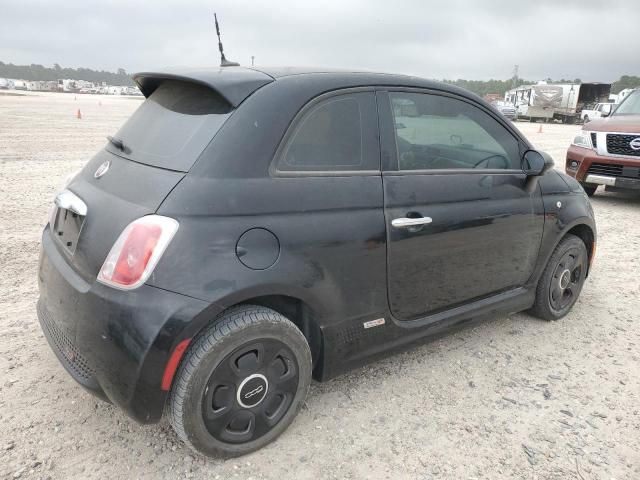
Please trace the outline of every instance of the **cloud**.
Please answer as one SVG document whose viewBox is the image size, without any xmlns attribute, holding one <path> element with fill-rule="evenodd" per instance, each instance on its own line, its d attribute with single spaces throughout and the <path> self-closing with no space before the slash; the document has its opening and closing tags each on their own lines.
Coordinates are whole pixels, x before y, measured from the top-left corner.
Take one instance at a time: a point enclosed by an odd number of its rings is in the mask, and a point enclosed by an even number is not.
<svg viewBox="0 0 640 480">
<path fill-rule="evenodd" d="M 2 7 L 0 19 L 0 60 L 20 64 L 40 63 L 114 70 L 121 66 L 129 71 L 146 70 L 169 65 L 217 65 L 219 60 L 213 22 L 213 10 L 218 11 L 227 57 L 248 66 L 255 55 L 257 65 L 302 65 L 331 66 L 414 74 L 431 78 L 465 78 L 472 79 L 509 78 L 514 64 L 519 64 L 521 77 L 533 80 L 551 77 L 611 81 L 623 74 L 640 74 L 640 63 L 637 59 L 637 20 L 640 16 L 640 3 L 636 0 L 616 0 L 605 3 L 589 0 L 489 0 L 474 2 L 458 0 L 436 1 L 409 0 L 392 2 L 380 0 L 265 1 L 231 0 L 215 2 L 162 0 L 140 3 L 121 0 L 97 2 L 78 1 L 52 2 L 23 0 L 7 3 Z"/>
</svg>

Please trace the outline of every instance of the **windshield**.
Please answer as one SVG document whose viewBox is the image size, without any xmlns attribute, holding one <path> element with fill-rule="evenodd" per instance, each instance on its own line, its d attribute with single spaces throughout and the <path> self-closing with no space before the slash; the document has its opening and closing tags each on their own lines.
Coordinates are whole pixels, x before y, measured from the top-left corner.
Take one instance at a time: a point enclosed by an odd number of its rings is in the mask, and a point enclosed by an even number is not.
<svg viewBox="0 0 640 480">
<path fill-rule="evenodd" d="M 640 115 L 640 90 L 636 90 L 629 95 L 618 107 L 613 115 Z"/>
<path fill-rule="evenodd" d="M 188 171 L 231 113 L 231 106 L 213 90 L 198 84 L 176 81 L 164 81 L 135 112 L 112 138 L 106 148 L 112 153 L 149 165 L 184 172 Z"/>
</svg>

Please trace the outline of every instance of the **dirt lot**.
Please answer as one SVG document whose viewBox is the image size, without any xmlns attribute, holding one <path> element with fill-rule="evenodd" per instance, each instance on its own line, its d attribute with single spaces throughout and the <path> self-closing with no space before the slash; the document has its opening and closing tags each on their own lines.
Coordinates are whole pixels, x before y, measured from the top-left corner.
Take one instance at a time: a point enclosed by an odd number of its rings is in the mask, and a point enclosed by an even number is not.
<svg viewBox="0 0 640 480">
<path fill-rule="evenodd" d="M 40 234 L 55 191 L 67 175 L 84 164 L 139 104 L 140 99 L 59 94 L 0 97 L 0 357 L 0 477 L 15 478 L 365 478 L 472 479 L 476 478 L 561 479 L 640 479 L 640 253 L 640 197 L 599 192 L 593 200 L 599 226 L 598 255 L 579 303 L 565 319 L 549 324 L 522 314 L 497 319 L 415 348 L 323 384 L 313 384 L 307 404 L 293 425 L 276 443 L 252 455 L 229 461 L 204 460 L 182 446 L 167 424 L 143 427 L 129 420 L 118 409 L 94 399 L 73 382 L 51 352 L 39 328 L 35 313 L 37 264 Z M 517 123 L 539 148 L 548 150 L 562 166 L 565 149 L 580 126 L 547 125 Z M 79 108 L 84 118 L 75 118 Z"/>
</svg>

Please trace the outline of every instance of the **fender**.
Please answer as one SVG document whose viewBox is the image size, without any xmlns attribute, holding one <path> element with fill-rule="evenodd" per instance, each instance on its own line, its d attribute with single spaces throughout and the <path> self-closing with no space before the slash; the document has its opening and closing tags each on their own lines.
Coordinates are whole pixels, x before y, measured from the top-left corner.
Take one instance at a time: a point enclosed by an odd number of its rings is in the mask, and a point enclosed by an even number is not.
<svg viewBox="0 0 640 480">
<path fill-rule="evenodd" d="M 586 195 L 582 193 L 565 193 L 547 194 L 543 197 L 545 212 L 545 218 L 544 229 L 537 263 L 528 285 L 532 287 L 536 285 L 554 250 L 567 233 L 576 227 L 583 225 L 589 229 L 593 237 L 594 245 L 597 236 L 594 216 L 590 204 L 582 201 Z M 594 249 L 587 246 L 590 259 L 591 260 Z"/>
</svg>

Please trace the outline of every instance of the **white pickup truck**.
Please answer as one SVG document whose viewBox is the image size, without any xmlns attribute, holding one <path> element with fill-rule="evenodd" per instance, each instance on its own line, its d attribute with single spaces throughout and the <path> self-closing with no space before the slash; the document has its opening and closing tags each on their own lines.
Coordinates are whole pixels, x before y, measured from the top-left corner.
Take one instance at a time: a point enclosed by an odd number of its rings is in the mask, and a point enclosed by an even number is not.
<svg viewBox="0 0 640 480">
<path fill-rule="evenodd" d="M 595 118 L 599 118 L 603 116 L 608 116 L 611 112 L 612 109 L 615 104 L 611 103 L 598 103 L 591 109 L 585 109 L 581 111 L 581 118 L 584 123 L 586 123 Z"/>
</svg>

